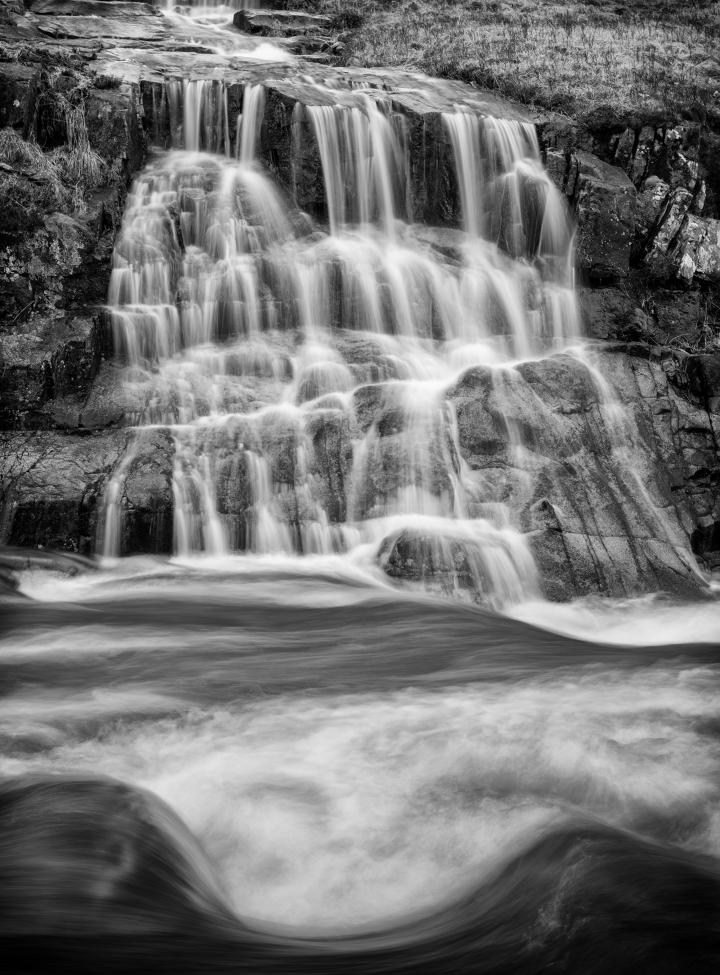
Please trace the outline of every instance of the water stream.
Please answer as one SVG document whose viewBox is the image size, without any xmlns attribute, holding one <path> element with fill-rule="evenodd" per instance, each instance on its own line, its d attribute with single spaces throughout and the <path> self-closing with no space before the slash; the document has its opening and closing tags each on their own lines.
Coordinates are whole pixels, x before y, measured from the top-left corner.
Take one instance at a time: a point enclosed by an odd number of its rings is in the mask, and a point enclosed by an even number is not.
<svg viewBox="0 0 720 975">
<path fill-rule="evenodd" d="M 539 442 L 562 458 L 581 455 L 558 388 L 543 392 L 535 377 L 540 363 L 582 387 L 601 451 L 581 454 L 627 524 L 642 525 L 696 572 L 684 530 L 635 470 L 643 439 L 582 336 L 573 282 L 573 227 L 564 202 L 544 170 L 533 125 L 463 102 L 440 112 L 459 203 L 459 227 L 427 227 L 408 189 L 413 153 L 407 119 L 388 91 L 360 77 L 325 85 L 311 78 L 293 113 L 293 152 L 314 154 L 322 199 L 313 213 L 302 211 L 261 152 L 268 90 L 248 81 L 236 116 L 222 78 L 174 79 L 165 88 L 173 145 L 156 149 L 132 186 L 115 248 L 108 302 L 117 368 L 134 407 L 132 444 L 107 484 L 97 542 L 103 563 L 73 576 L 39 567 L 21 574 L 21 595 L 0 606 L 0 938 L 26 958 L 20 970 L 336 973 L 711 972 L 720 961 L 720 752 L 718 748 L 718 604 L 661 597 L 546 603 L 526 519 L 539 482 L 568 477 L 568 463 L 540 468 Z M 158 434 L 168 437 L 174 548 L 160 556 L 127 557 L 127 477 Z M 496 403 L 498 463 L 480 470 L 461 443 L 458 404 L 468 383 Z M 205 1 L 166 12 L 227 33 L 228 8 Z"/>
</svg>

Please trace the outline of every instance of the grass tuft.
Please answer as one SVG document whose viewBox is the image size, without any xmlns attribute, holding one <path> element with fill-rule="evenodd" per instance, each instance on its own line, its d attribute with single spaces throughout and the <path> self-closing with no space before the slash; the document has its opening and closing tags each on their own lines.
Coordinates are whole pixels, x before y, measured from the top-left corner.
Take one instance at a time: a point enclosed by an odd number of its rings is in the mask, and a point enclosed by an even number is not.
<svg viewBox="0 0 720 975">
<path fill-rule="evenodd" d="M 89 141 L 83 104 L 81 102 L 76 105 L 65 104 L 64 109 L 67 137 L 67 144 L 53 151 L 51 157 L 66 181 L 74 185 L 82 192 L 94 189 L 104 180 L 107 168 L 105 162 L 91 146 Z"/>
</svg>

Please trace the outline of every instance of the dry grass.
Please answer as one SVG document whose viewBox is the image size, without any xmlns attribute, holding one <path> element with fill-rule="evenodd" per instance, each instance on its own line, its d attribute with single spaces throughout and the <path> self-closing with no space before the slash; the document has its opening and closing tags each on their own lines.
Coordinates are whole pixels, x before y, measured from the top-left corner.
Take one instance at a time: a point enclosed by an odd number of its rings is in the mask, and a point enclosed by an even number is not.
<svg viewBox="0 0 720 975">
<path fill-rule="evenodd" d="M 64 106 L 64 111 L 67 135 L 67 145 L 55 150 L 52 154 L 53 160 L 62 173 L 65 180 L 83 192 L 95 189 L 103 180 L 107 167 L 98 153 L 93 150 L 89 141 L 83 104 L 72 105 L 68 103 Z"/>
<path fill-rule="evenodd" d="M 617 114 L 703 118 L 710 113 L 720 118 L 720 3 L 706 0 L 677 3 L 673 0 L 588 0 L 571 4 L 540 0 L 411 0 L 402 3 L 364 0 L 318 0 L 303 5 L 332 14 L 340 24 L 345 13 L 363 17 L 364 25 L 353 30 L 346 49 L 347 62 L 364 66 L 398 66 L 470 81 L 530 104 L 581 116 L 609 104 Z"/>
<path fill-rule="evenodd" d="M 61 95 L 56 100 L 63 115 L 66 133 L 66 144 L 46 153 L 35 141 L 23 139 L 14 129 L 0 129 L 0 164 L 6 164 L 2 173 L 4 205 L 14 207 L 15 220 L 21 223 L 23 213 L 30 220 L 40 209 L 69 211 L 79 214 L 86 212 L 86 196 L 104 183 L 108 174 L 105 162 L 90 145 L 82 101 L 72 104 Z"/>
</svg>

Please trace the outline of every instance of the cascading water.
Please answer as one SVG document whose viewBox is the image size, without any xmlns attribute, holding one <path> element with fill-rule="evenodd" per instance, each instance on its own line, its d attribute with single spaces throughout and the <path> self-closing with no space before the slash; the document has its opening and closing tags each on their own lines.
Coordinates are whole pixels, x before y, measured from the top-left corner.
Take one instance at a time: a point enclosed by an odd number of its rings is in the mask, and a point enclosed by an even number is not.
<svg viewBox="0 0 720 975">
<path fill-rule="evenodd" d="M 414 224 L 407 189 L 410 160 L 403 119 L 380 90 L 319 90 L 322 104 L 295 107 L 294 126 L 308 120 L 322 170 L 328 233 L 292 207 L 255 160 L 265 101 L 262 85 L 247 85 L 232 144 L 226 90 L 218 81 L 187 81 L 168 85 L 168 98 L 184 150 L 158 155 L 134 184 L 116 247 L 109 298 L 116 352 L 126 359 L 140 394 L 137 423 L 165 425 L 177 444 L 174 476 L 176 553 L 350 553 L 352 558 L 378 558 L 390 574 L 399 574 L 397 557 L 418 580 L 444 579 L 441 588 L 500 604 L 537 590 L 536 571 L 520 531 L 520 498 L 533 475 L 520 426 L 506 423 L 517 480 L 479 478 L 462 460 L 449 388 L 472 367 L 490 367 L 498 402 L 509 418 L 528 394 L 512 363 L 574 346 L 580 335 L 572 278 L 572 230 L 565 206 L 542 166 L 534 127 L 521 121 L 483 117 L 464 104 L 442 118 L 453 152 L 464 231 L 455 231 L 451 248 L 436 245 L 430 228 Z M 116 483 L 106 498 L 105 539 L 120 539 L 122 510 Z M 550 410 L 542 410 L 550 428 L 563 435 Z"/>
<path fill-rule="evenodd" d="M 247 87 L 219 80 L 221 57 L 197 66 L 195 25 L 218 16 L 202 39 L 234 44 L 227 13 L 206 3 L 165 15 L 171 29 L 189 19 L 191 77 L 160 86 L 153 55 L 132 55 L 150 76 L 142 93 L 159 148 L 132 187 L 113 259 L 109 304 L 116 358 L 102 366 L 91 395 L 103 398 L 101 415 L 135 424 L 130 434 L 111 428 L 80 438 L 86 452 L 57 455 L 63 478 L 83 477 L 82 518 L 91 518 L 98 484 L 106 483 L 98 544 L 111 559 L 100 567 L 71 553 L 0 550 L 0 943 L 5 972 L 124 972 L 418 975 L 717 972 L 720 955 L 720 875 L 717 599 L 581 599 L 563 604 L 532 598 L 579 553 L 609 574 L 614 550 L 641 568 L 645 550 L 664 544 L 654 565 L 683 557 L 683 532 L 644 439 L 641 405 L 671 410 L 655 398 L 649 366 L 634 416 L 613 393 L 630 357 L 582 348 L 572 278 L 572 232 L 564 206 L 542 168 L 534 130 L 519 120 L 490 118 L 472 93 L 426 82 L 439 102 L 418 113 L 414 79 L 397 74 L 386 91 L 365 73 L 335 74 L 336 88 L 301 79 L 268 81 L 256 63 L 240 74 Z M 123 554 L 171 551 L 188 559 L 114 558 Z M 485 604 L 481 608 L 417 592 L 422 587 Z M 111 476 L 97 458 L 126 447 Z M 578 572 L 565 594 L 595 593 Z M 6 590 L 7 566 L 16 565 L 21 594 Z"/>
</svg>

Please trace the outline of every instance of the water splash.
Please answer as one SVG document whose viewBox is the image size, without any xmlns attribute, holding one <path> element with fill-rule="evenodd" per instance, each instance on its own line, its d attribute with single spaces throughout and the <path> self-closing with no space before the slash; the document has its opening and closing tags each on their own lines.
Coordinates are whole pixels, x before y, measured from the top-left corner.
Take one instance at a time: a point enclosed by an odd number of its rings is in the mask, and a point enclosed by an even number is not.
<svg viewBox="0 0 720 975">
<path fill-rule="evenodd" d="M 442 587 L 500 604 L 537 591 L 537 574 L 520 529 L 535 498 L 539 466 L 530 433 L 543 423 L 547 442 L 574 434 L 537 393 L 517 364 L 576 345 L 581 330 L 572 285 L 572 231 L 564 203 L 542 168 L 534 126 L 524 122 L 484 117 L 463 105 L 442 118 L 451 143 L 463 228 L 441 232 L 412 223 L 406 188 L 410 164 L 403 120 L 384 91 L 310 88 L 312 104 L 297 107 L 315 144 L 324 188 L 327 224 L 314 224 L 264 172 L 255 155 L 264 124 L 265 88 L 247 86 L 232 148 L 226 94 L 220 82 L 187 82 L 173 88 L 185 149 L 158 156 L 135 182 L 116 247 L 109 296 L 117 352 L 134 368 L 141 397 L 140 422 L 169 425 L 175 442 L 175 552 L 342 554 L 399 565 L 415 558 L 418 579 L 443 578 Z M 456 414 L 449 396 L 463 376 L 479 367 L 490 371 L 489 395 L 507 448 L 507 466 L 482 473 L 462 459 Z M 613 444 L 610 398 L 597 416 L 606 441 Z M 670 531 L 673 546 L 682 549 L 681 533 Z M 116 517 L 110 491 L 107 518 Z"/>
</svg>

